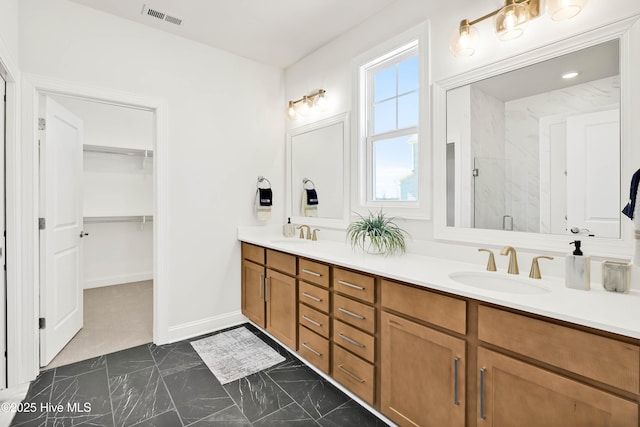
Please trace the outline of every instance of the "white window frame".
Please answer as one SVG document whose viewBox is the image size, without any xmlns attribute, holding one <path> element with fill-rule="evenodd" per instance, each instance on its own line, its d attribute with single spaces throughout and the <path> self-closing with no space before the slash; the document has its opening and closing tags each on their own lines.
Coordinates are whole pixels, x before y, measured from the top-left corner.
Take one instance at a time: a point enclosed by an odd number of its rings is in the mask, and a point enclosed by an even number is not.
<svg viewBox="0 0 640 427">
<path fill-rule="evenodd" d="M 362 214 L 382 208 L 388 214 L 405 218 L 420 219 L 430 219 L 431 184 L 429 114 L 430 102 L 428 54 L 428 26 L 426 22 L 410 29 L 361 55 L 354 60 L 354 100 L 356 124 L 353 128 L 354 153 L 352 157 L 356 163 L 354 168 L 356 172 L 353 177 L 353 206 L 355 211 Z M 368 86 L 372 87 L 372 71 L 389 65 L 390 60 L 399 62 L 413 55 L 413 49 L 417 49 L 419 65 L 419 118 L 417 127 L 403 128 L 369 136 L 373 125 L 368 119 L 373 113 L 373 103 L 366 100 Z M 418 201 L 387 201 L 373 200 L 373 143 L 378 140 L 411 134 L 418 133 Z"/>
</svg>

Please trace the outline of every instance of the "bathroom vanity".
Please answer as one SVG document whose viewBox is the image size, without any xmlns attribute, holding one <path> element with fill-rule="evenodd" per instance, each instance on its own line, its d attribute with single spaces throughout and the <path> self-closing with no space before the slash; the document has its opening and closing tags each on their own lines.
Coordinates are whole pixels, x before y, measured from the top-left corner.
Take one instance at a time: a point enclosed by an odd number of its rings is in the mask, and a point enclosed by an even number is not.
<svg viewBox="0 0 640 427">
<path fill-rule="evenodd" d="M 537 282 L 549 292 L 530 294 L 499 292 L 462 285 L 448 277 L 454 271 L 474 271 L 481 274 L 484 267 L 412 254 L 397 257 L 366 255 L 338 242 L 310 242 L 238 231 L 242 246 L 242 312 L 252 321 L 391 420 L 401 425 L 448 426 L 538 425 L 543 426 L 639 426 L 638 407 L 640 395 L 640 296 L 637 291 L 623 295 L 596 289 L 589 292 L 566 289 L 560 279 L 546 278 Z"/>
</svg>

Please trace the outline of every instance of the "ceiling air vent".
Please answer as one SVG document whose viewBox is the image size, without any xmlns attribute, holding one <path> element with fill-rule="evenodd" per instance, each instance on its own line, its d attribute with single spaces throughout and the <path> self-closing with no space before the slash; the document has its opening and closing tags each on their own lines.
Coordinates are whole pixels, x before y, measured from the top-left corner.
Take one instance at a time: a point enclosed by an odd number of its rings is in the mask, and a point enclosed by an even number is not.
<svg viewBox="0 0 640 427">
<path fill-rule="evenodd" d="M 171 23 L 177 25 L 181 25 L 183 21 L 182 19 L 169 15 L 165 13 L 149 7 L 147 5 L 143 5 L 142 14 Z"/>
</svg>

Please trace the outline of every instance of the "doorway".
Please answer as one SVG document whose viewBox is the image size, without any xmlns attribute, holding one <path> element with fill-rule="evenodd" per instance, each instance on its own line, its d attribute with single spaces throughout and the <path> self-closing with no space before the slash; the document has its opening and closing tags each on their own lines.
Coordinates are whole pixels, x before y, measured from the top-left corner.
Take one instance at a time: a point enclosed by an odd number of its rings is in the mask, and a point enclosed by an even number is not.
<svg viewBox="0 0 640 427">
<path fill-rule="evenodd" d="M 153 341 L 154 177 L 153 163 L 154 135 L 154 112 L 147 109 L 66 95 L 48 93 L 40 96 L 40 113 L 45 120 L 40 122 L 40 210 L 41 214 L 40 247 L 40 365 L 46 369 L 71 363 Z"/>
</svg>

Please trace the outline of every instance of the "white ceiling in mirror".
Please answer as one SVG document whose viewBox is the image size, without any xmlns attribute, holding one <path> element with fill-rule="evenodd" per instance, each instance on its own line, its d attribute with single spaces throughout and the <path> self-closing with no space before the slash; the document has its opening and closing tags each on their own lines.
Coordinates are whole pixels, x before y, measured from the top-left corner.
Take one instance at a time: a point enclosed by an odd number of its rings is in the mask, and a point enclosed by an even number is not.
<svg viewBox="0 0 640 427">
<path fill-rule="evenodd" d="M 308 0 L 304 1 L 292 0 L 194 0 L 186 1 L 164 0 L 71 0 L 78 3 L 118 16 L 240 55 L 270 65 L 285 68 L 377 13 L 396 0 Z M 175 25 L 176 19 L 165 20 L 142 13 L 145 6 L 181 21 L 180 25 Z"/>
<path fill-rule="evenodd" d="M 617 40 L 607 42 L 570 53 L 554 59 L 545 61 L 505 73 L 498 76 L 475 82 L 474 86 L 497 99 L 504 101 L 509 101 L 526 97 L 537 94 L 565 88 L 619 74 L 619 44 Z M 562 75 L 571 71 L 579 72 L 577 76 L 571 79 L 563 79 Z"/>
</svg>

